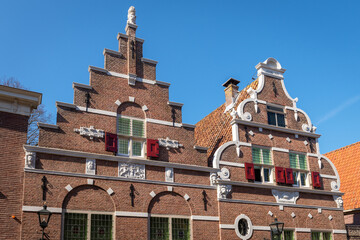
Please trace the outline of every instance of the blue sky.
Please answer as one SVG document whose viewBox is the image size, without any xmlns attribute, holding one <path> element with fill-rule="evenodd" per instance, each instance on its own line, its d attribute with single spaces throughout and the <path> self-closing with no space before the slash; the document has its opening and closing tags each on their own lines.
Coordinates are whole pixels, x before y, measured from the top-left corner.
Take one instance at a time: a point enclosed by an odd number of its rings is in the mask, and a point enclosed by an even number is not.
<svg viewBox="0 0 360 240">
<path fill-rule="evenodd" d="M 360 50 L 360 18 L 358 12 L 360 1 L 269 1 L 265 0 L 251 1 L 139 1 L 65 1 L 0 1 L 0 26 L 0 77 L 16 77 L 23 85 L 31 90 L 42 92 L 44 104 L 55 120 L 56 112 L 55 101 L 73 102 L 72 82 L 89 83 L 88 65 L 103 67 L 103 49 L 107 48 L 117 50 L 118 44 L 116 38 L 118 32 L 124 33 L 128 8 L 132 5 L 136 6 L 138 27 L 137 36 L 144 39 L 144 57 L 159 61 L 157 72 L 157 79 L 171 83 L 170 92 L 170 101 L 183 102 L 183 122 L 194 124 L 224 102 L 224 93 L 221 84 L 231 77 L 240 80 L 240 88 L 245 87 L 250 82 L 255 70 L 254 65 L 270 57 L 276 58 L 287 71 L 285 75 L 285 84 L 291 96 L 299 98 L 298 106 L 307 112 L 320 133 L 320 150 L 324 153 L 360 140 L 360 85 L 358 69 Z"/>
</svg>

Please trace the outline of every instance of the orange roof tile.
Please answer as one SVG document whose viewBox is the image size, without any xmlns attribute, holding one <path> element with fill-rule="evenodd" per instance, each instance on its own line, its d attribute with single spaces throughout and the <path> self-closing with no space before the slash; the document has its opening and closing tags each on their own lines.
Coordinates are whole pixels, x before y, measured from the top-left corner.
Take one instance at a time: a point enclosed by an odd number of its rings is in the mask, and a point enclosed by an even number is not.
<svg viewBox="0 0 360 240">
<path fill-rule="evenodd" d="M 360 142 L 355 143 L 325 154 L 335 165 L 340 176 L 341 184 L 340 191 L 345 193 L 343 197 L 344 205 L 344 210 L 350 210 L 355 209 L 360 207 L 360 186 L 359 182 L 360 176 Z"/>
<path fill-rule="evenodd" d="M 232 119 L 229 112 L 224 113 L 225 107 L 225 103 L 219 107 L 212 112 L 201 120 L 196 124 L 195 133 L 196 145 L 205 147 L 209 148 L 208 152 L 208 157 L 209 167 L 213 155 L 218 147 L 227 142 L 232 140 L 231 126 L 230 123 Z M 257 79 L 240 91 L 239 96 L 235 105 L 236 108 L 244 99 L 247 99 L 250 95 L 245 91 L 250 88 L 257 89 L 258 79 Z"/>
</svg>

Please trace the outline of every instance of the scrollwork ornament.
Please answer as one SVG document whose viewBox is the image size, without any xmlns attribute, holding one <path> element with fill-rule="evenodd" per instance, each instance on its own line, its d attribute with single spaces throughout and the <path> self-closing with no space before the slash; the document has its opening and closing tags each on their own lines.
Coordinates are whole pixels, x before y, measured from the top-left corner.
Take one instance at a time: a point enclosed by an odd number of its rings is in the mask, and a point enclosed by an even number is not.
<svg viewBox="0 0 360 240">
<path fill-rule="evenodd" d="M 252 115 L 248 112 L 246 112 L 243 114 L 244 120 L 249 121 L 253 120 L 252 119 Z"/>
<path fill-rule="evenodd" d="M 342 208 L 343 206 L 343 200 L 341 196 L 336 196 L 334 195 L 333 197 L 335 202 L 336 202 L 338 208 Z"/>
<path fill-rule="evenodd" d="M 332 181 L 331 184 L 331 189 L 334 191 L 339 191 L 339 187 L 336 181 Z"/>
<path fill-rule="evenodd" d="M 219 173 L 218 174 L 222 180 L 230 180 L 230 173 L 229 169 L 228 169 L 224 167 L 223 167 Z"/>
<path fill-rule="evenodd" d="M 35 168 L 36 154 L 35 152 L 26 152 L 25 157 L 25 166 L 26 168 L 30 168 L 34 169 Z"/>
</svg>

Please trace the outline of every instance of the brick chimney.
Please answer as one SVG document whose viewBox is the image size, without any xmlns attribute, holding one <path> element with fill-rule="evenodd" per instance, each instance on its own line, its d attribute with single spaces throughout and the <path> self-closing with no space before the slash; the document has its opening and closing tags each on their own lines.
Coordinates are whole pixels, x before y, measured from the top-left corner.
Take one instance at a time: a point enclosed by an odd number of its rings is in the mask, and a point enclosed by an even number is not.
<svg viewBox="0 0 360 240">
<path fill-rule="evenodd" d="M 233 103 L 238 93 L 238 91 L 239 87 L 236 85 L 240 83 L 240 81 L 233 78 L 231 78 L 227 80 L 223 85 L 225 88 L 225 103 L 226 107 Z"/>
</svg>

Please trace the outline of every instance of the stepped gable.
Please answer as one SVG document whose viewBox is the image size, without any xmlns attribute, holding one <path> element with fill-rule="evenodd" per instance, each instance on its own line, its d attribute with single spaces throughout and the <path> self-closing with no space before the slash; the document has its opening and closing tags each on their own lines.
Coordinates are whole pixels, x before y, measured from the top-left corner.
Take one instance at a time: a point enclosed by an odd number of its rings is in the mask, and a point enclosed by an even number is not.
<svg viewBox="0 0 360 240">
<path fill-rule="evenodd" d="M 343 197 L 344 205 L 344 210 L 350 210 L 360 208 L 360 187 L 358 181 L 360 174 L 359 166 L 360 164 L 360 142 L 355 143 L 330 152 L 325 154 L 323 154 L 332 161 L 336 167 L 340 176 L 341 184 L 340 191 L 345 193 Z"/>
</svg>

